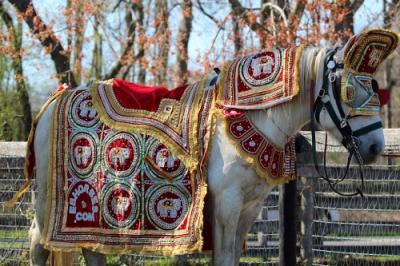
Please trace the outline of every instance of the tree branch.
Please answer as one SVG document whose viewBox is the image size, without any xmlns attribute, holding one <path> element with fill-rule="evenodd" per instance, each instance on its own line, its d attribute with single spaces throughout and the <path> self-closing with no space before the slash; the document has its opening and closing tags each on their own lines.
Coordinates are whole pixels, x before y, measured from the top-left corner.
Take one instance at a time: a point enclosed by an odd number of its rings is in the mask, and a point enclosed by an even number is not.
<svg viewBox="0 0 400 266">
<path fill-rule="evenodd" d="M 281 16 L 284 22 L 286 27 L 288 27 L 288 20 L 287 18 L 284 10 L 278 6 L 274 4 L 270 3 L 266 3 L 262 5 L 261 9 L 262 13 L 266 8 L 275 9 L 277 13 Z"/>
<path fill-rule="evenodd" d="M 69 59 L 62 45 L 59 40 L 55 35 L 53 31 L 49 28 L 47 26 L 37 14 L 35 9 L 31 0 L 8 0 L 18 11 L 22 16 L 25 21 L 29 27 L 32 33 L 41 43 L 45 50 L 49 52 L 53 61 L 55 65 L 56 71 L 58 75 L 58 79 L 63 83 L 67 83 L 73 87 L 77 86 L 75 79 L 70 67 Z"/>
<path fill-rule="evenodd" d="M 242 6 L 240 2 L 237 0 L 229 0 L 232 10 L 236 17 L 240 17 L 244 20 L 251 30 L 256 32 L 261 31 L 265 31 L 270 32 L 269 30 L 264 27 L 259 23 L 255 20 L 251 20 L 247 14 L 248 9 Z"/>
<path fill-rule="evenodd" d="M 306 6 L 305 1 L 299 0 L 297 1 L 292 13 L 293 17 L 298 19 L 300 21 L 303 16 L 304 12 Z"/>
<path fill-rule="evenodd" d="M 181 19 L 178 32 L 177 43 L 177 71 L 176 69 L 177 83 L 180 84 L 186 84 L 188 77 L 187 67 L 188 57 L 188 45 L 190 36 L 192 29 L 192 21 L 193 17 L 192 10 L 192 0 L 184 0 L 181 13 Z"/>
<path fill-rule="evenodd" d="M 198 7 L 202 14 L 204 15 L 214 22 L 217 26 L 220 25 L 220 21 L 219 21 L 213 17 L 213 16 L 206 12 L 206 11 L 203 7 L 200 1 L 201 0 L 196 0 L 197 4 Z"/>
<path fill-rule="evenodd" d="M 360 7 L 361 7 L 364 2 L 364 0 L 354 0 L 351 4 L 349 9 L 353 11 L 353 14 L 355 14 Z"/>
<path fill-rule="evenodd" d="M 127 10 L 126 16 L 126 20 L 130 22 L 128 29 L 127 36 L 127 41 L 122 53 L 118 61 L 112 68 L 109 72 L 109 73 L 105 75 L 104 79 L 110 79 L 118 75 L 118 74 L 122 68 L 125 64 L 125 60 L 128 54 L 132 49 L 134 43 L 135 37 L 136 25 L 136 21 L 133 21 L 131 10 Z"/>
</svg>

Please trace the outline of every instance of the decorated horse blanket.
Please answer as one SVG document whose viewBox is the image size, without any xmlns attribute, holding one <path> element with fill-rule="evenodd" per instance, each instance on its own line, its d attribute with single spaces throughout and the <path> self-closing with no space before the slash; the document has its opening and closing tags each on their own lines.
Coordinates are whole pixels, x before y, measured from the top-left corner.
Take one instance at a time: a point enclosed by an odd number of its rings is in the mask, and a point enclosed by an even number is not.
<svg viewBox="0 0 400 266">
<path fill-rule="evenodd" d="M 179 254 L 202 250 L 203 207 L 206 190 L 204 164 L 210 133 L 212 117 L 209 113 L 215 97 L 215 90 L 208 86 L 208 80 L 170 90 L 163 88 L 148 88 L 115 79 L 110 81 L 93 83 L 88 90 L 75 89 L 63 94 L 57 102 L 53 117 L 50 143 L 49 170 L 48 207 L 44 244 L 52 249 L 72 249 L 84 247 L 106 253 L 132 252 L 168 254 Z"/>
<path fill-rule="evenodd" d="M 208 239 L 203 239 L 202 232 L 210 232 L 210 227 L 203 228 L 203 208 L 206 191 L 206 172 L 207 153 L 216 118 L 220 118 L 225 134 L 246 162 L 254 166 L 258 175 L 273 185 L 282 184 L 294 178 L 295 149 L 293 139 L 289 139 L 284 150 L 274 147 L 273 141 L 259 131 L 247 116 L 247 110 L 264 109 L 289 101 L 298 93 L 298 64 L 303 47 L 287 49 L 271 49 L 227 63 L 219 77 L 218 86 L 214 86 L 217 77 L 211 76 L 196 83 L 171 90 L 161 87 L 147 87 L 116 79 L 93 82 L 88 89 L 61 89 L 48 100 L 42 110 L 52 101 L 56 101 L 51 123 L 51 132 L 49 140 L 48 201 L 43 243 L 48 249 L 72 250 L 84 247 L 104 253 L 139 252 L 171 255 L 199 251 L 210 248 Z M 35 163 L 33 148 L 34 126 L 28 142 L 28 154 L 25 166 L 27 182 L 10 202 L 14 202 L 29 188 Z"/>
<path fill-rule="evenodd" d="M 218 92 L 218 103 L 224 107 L 245 110 L 258 110 L 272 107 L 289 101 L 298 94 L 299 90 L 298 78 L 299 72 L 299 64 L 304 46 L 285 49 L 279 48 L 272 48 L 256 54 L 242 57 L 226 64 L 223 69 Z"/>
</svg>

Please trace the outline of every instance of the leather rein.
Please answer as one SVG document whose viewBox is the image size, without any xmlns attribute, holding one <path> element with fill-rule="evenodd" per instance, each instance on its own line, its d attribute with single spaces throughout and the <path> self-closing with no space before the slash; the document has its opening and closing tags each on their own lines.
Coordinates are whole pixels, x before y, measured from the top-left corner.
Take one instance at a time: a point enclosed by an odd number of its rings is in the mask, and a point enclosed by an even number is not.
<svg viewBox="0 0 400 266">
<path fill-rule="evenodd" d="M 323 83 L 316 99 L 314 93 L 314 88 L 312 88 L 310 93 L 311 119 L 312 150 L 313 156 L 314 166 L 320 178 L 324 179 L 329 185 L 332 190 L 339 195 L 349 197 L 359 195 L 363 198 L 364 180 L 364 173 L 363 169 L 364 163 L 361 155 L 359 151 L 360 142 L 359 137 L 377 129 L 382 128 L 382 122 L 373 123 L 359 129 L 353 131 L 348 121 L 353 117 L 350 114 L 346 115 L 341 104 L 339 95 L 340 83 L 336 70 L 343 69 L 343 65 L 336 62 L 334 57 L 338 48 L 328 49 L 324 62 Z M 327 141 L 327 135 L 325 135 L 325 143 L 323 165 L 324 173 L 322 174 L 319 168 L 316 149 L 316 138 L 315 136 L 316 126 L 315 122 L 320 122 L 320 114 L 322 110 L 326 110 L 342 137 L 342 143 L 349 153 L 345 172 L 343 176 L 339 178 L 332 178 L 328 176 L 326 165 Z M 361 182 L 361 187 L 357 188 L 355 192 L 351 193 L 344 193 L 337 190 L 336 186 L 346 178 L 350 165 L 351 160 L 354 156 L 357 162 L 360 174 Z M 329 91 L 331 88 L 333 97 L 330 96 Z M 337 107 L 338 113 L 334 109 L 334 104 Z"/>
</svg>

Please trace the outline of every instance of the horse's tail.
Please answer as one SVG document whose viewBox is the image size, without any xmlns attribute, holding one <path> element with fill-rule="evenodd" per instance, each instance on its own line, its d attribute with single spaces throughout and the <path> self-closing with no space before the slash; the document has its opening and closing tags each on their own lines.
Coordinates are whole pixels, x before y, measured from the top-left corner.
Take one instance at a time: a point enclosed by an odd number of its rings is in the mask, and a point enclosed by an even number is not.
<svg viewBox="0 0 400 266">
<path fill-rule="evenodd" d="M 67 87 L 62 85 L 53 93 L 49 96 L 32 122 L 32 126 L 28 138 L 27 143 L 27 147 L 24 166 L 24 170 L 25 182 L 16 194 L 9 201 L 5 202 L 5 207 L 13 207 L 22 195 L 29 190 L 31 184 L 35 165 L 34 142 L 34 138 L 37 125 L 39 120 L 50 103 L 52 102 L 66 91 Z"/>
</svg>

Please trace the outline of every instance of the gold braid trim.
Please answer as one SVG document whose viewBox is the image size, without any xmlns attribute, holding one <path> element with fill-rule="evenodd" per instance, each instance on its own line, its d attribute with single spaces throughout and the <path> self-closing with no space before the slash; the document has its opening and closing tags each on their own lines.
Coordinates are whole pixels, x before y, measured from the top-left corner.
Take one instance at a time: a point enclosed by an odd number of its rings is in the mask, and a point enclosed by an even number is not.
<svg viewBox="0 0 400 266">
<path fill-rule="evenodd" d="M 89 92 L 92 97 L 93 104 L 97 111 L 101 122 L 112 129 L 116 130 L 149 135 L 157 139 L 167 147 L 174 155 L 178 157 L 190 171 L 194 171 L 198 166 L 199 157 L 198 142 L 198 130 L 197 128 L 199 116 L 197 115 L 192 116 L 189 122 L 190 126 L 189 133 L 189 149 L 192 154 L 189 154 L 183 149 L 172 141 L 170 137 L 166 136 L 164 132 L 158 130 L 152 126 L 144 125 L 135 125 L 113 120 L 107 113 L 107 111 L 102 103 L 100 96 L 97 90 L 97 86 L 99 86 L 100 82 L 94 82 L 89 88 Z M 196 111 L 201 109 L 202 98 L 204 94 L 204 88 L 208 78 L 203 78 L 196 89 L 195 97 L 193 101 L 193 107 L 190 109 Z"/>
<path fill-rule="evenodd" d="M 29 190 L 32 180 L 33 173 L 32 171 L 35 164 L 34 150 L 33 144 L 36 128 L 39 120 L 51 102 L 52 102 L 64 93 L 67 89 L 64 87 L 59 87 L 62 89 L 59 89 L 48 98 L 42 106 L 32 123 L 31 129 L 28 138 L 27 142 L 27 146 L 24 165 L 24 170 L 25 182 L 19 190 L 13 197 L 13 198 L 3 204 L 6 208 L 10 208 L 14 206 L 17 202 L 20 197 Z M 32 160 L 29 159 L 32 158 Z"/>
</svg>

